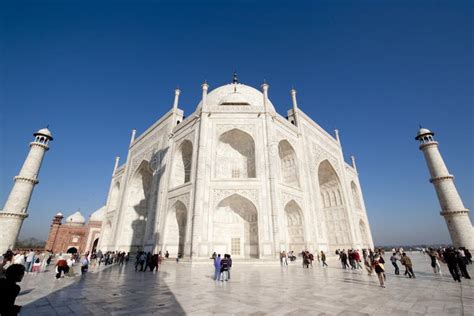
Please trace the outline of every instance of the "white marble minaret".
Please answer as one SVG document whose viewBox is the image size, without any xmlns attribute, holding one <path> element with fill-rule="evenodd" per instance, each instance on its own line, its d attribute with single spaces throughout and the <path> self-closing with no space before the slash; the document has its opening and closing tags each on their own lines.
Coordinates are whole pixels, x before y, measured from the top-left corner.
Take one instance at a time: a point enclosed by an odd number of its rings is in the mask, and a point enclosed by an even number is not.
<svg viewBox="0 0 474 316">
<path fill-rule="evenodd" d="M 430 182 L 434 185 L 442 211 L 440 213 L 445 219 L 454 247 L 465 247 L 469 249 L 474 249 L 473 228 L 469 216 L 469 210 L 465 208 L 454 184 L 454 176 L 450 174 L 438 149 L 438 144 L 433 137 L 434 133 L 429 130 L 421 127 L 415 139 L 420 142 L 419 148 L 423 151 L 425 158 L 431 177 Z"/>
<path fill-rule="evenodd" d="M 38 176 L 39 172 L 45 152 L 49 149 L 48 144 L 53 138 L 51 133 L 46 127 L 34 133 L 35 139 L 30 144 L 30 151 L 18 176 L 14 177 L 14 184 L 3 209 L 0 213 L 0 253 L 4 253 L 6 250 L 14 248 L 18 236 L 24 219 L 28 216 L 27 210 L 34 187 L 38 182 Z"/>
</svg>

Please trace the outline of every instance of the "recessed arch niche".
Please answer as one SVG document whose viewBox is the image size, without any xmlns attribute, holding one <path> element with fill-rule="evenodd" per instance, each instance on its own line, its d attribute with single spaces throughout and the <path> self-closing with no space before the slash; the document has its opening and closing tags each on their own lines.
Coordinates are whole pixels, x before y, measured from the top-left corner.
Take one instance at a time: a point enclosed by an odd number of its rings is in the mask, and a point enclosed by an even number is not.
<svg viewBox="0 0 474 316">
<path fill-rule="evenodd" d="M 287 241 L 288 247 L 287 252 L 292 250 L 298 253 L 306 249 L 305 243 L 304 232 L 304 219 L 302 211 L 299 205 L 293 200 L 289 201 L 284 208 L 285 212 L 285 224 L 287 232 Z"/>
<path fill-rule="evenodd" d="M 241 178 L 256 178 L 255 157 L 255 143 L 252 137 L 247 133 L 239 129 L 233 129 L 221 134 L 218 138 L 218 142 L 216 150 L 216 160 L 215 177 L 218 178 L 236 179 Z"/>
<path fill-rule="evenodd" d="M 184 140 L 179 146 L 175 153 L 175 157 L 173 165 L 172 186 L 178 186 L 190 182 L 191 178 L 192 158 L 193 150 L 193 146 L 190 140 Z"/>
<path fill-rule="evenodd" d="M 298 166 L 296 154 L 293 148 L 290 143 L 286 140 L 281 140 L 279 143 L 278 148 L 280 160 L 280 166 L 282 182 L 291 185 L 295 186 L 299 186 L 299 181 Z"/>
<path fill-rule="evenodd" d="M 184 248 L 185 244 L 187 219 L 188 218 L 186 205 L 180 201 L 176 201 L 167 212 L 165 223 L 163 249 L 164 252 L 168 251 L 171 257 L 175 257 L 180 256 L 184 256 Z"/>
</svg>

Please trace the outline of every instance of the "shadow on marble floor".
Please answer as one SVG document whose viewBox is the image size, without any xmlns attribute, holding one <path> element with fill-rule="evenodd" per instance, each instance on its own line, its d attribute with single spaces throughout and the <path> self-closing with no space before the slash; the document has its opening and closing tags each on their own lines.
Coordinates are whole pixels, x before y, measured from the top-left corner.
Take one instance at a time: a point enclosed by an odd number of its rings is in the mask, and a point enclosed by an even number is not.
<svg viewBox="0 0 474 316">
<path fill-rule="evenodd" d="M 21 315 L 104 315 L 147 314 L 156 313 L 174 315 L 185 315 L 184 311 L 177 299 L 163 280 L 167 273 L 163 271 L 155 272 L 142 272 L 134 270 L 133 265 L 123 267 L 114 266 L 99 273 L 89 273 L 83 276 L 78 276 L 77 281 L 23 306 Z M 53 277 L 46 282 L 61 282 L 62 280 L 56 281 Z M 30 292 L 36 291 L 38 289 L 31 289 Z"/>
</svg>

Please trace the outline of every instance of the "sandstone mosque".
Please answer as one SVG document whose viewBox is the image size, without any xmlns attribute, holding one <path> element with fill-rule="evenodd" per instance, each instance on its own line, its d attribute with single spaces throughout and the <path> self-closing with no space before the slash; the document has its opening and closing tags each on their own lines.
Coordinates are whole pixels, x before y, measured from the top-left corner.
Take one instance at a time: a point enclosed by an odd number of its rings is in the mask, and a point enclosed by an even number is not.
<svg viewBox="0 0 474 316">
<path fill-rule="evenodd" d="M 173 108 L 137 138 L 133 130 L 126 162 L 119 167 L 117 157 L 110 186 L 98 249 L 107 250 L 121 250 L 134 252 L 138 250 L 169 252 L 171 256 L 206 258 L 213 252 L 229 253 L 236 258 L 273 258 L 282 250 L 334 251 L 339 248 L 373 248 L 373 243 L 354 158 L 350 165 L 345 162 L 337 130 L 334 138 L 298 108 L 295 89 L 291 90 L 293 106 L 285 117 L 277 113 L 268 95 L 269 84 L 263 83 L 261 90 L 239 83 L 235 74 L 232 83 L 208 91 L 208 83 L 202 84 L 202 97 L 194 113 L 185 117 L 178 105 L 180 90 L 176 89 Z"/>
</svg>

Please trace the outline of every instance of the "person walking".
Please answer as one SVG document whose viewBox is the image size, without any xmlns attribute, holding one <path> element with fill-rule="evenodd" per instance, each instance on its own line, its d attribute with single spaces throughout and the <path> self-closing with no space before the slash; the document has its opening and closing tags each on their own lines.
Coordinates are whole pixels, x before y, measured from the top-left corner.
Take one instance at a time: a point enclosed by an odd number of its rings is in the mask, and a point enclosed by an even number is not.
<svg viewBox="0 0 474 316">
<path fill-rule="evenodd" d="M 381 256 L 377 254 L 372 262 L 372 264 L 373 268 L 376 273 L 381 287 L 384 288 L 385 288 L 385 269 L 384 265 L 381 261 Z"/>
<path fill-rule="evenodd" d="M 462 256 L 459 250 L 458 249 L 457 258 L 457 263 L 462 276 L 467 279 L 471 279 L 469 274 L 466 268 L 466 260 L 465 256 Z M 464 250 L 463 253 L 464 254 Z"/>
<path fill-rule="evenodd" d="M 221 269 L 221 256 L 219 253 L 214 261 L 215 274 L 214 275 L 214 280 L 217 281 L 220 279 Z"/>
<path fill-rule="evenodd" d="M 429 248 L 428 256 L 430 257 L 431 261 L 431 267 L 432 267 L 435 274 L 440 274 L 441 270 L 440 271 L 439 257 L 438 252 L 431 248 Z"/>
<path fill-rule="evenodd" d="M 401 264 L 405 266 L 406 270 L 405 274 L 408 274 L 409 278 L 416 278 L 412 267 L 413 267 L 411 259 L 405 254 L 407 253 L 402 253 Z"/>
<path fill-rule="evenodd" d="M 86 255 L 84 255 L 81 261 L 81 274 L 83 275 L 87 272 L 89 267 L 89 263 L 88 256 Z"/>
<path fill-rule="evenodd" d="M 322 267 L 328 267 L 327 263 L 326 262 L 326 257 L 325 253 L 321 250 L 321 256 L 320 256 L 322 264 Z"/>
<path fill-rule="evenodd" d="M 399 275 L 399 268 L 397 264 L 397 260 L 399 260 L 399 258 L 398 258 L 396 253 L 394 251 L 392 255 L 390 258 L 390 260 L 395 269 L 395 275 Z"/>
<path fill-rule="evenodd" d="M 456 255 L 453 248 L 449 246 L 443 254 L 444 261 L 447 265 L 450 273 L 455 281 L 461 282 L 458 267 Z"/>
<path fill-rule="evenodd" d="M 26 273 L 32 272 L 31 271 L 33 266 L 35 255 L 35 253 L 31 248 L 29 252 L 26 256 L 25 265 L 25 269 Z"/>
</svg>

